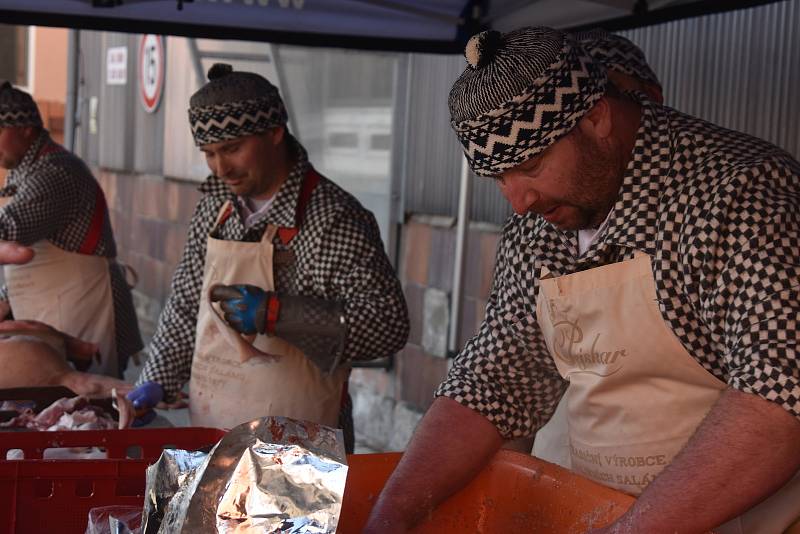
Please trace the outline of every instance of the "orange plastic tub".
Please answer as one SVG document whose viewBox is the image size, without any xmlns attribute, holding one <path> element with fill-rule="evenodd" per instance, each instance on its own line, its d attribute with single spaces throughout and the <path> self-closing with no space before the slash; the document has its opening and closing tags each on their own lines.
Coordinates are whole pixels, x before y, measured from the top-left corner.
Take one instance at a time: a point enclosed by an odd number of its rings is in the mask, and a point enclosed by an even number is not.
<svg viewBox="0 0 800 534">
<path fill-rule="evenodd" d="M 583 533 L 588 527 L 605 525 L 623 513 L 633 503 L 633 498 L 587 480 L 559 467 L 520 453 L 501 451 L 471 484 L 436 510 L 416 532 L 434 534 L 504 534 L 516 532 Z M 57 531 L 66 534 L 84 534 L 89 510 L 94 507 L 114 505 L 143 506 L 147 460 L 119 459 L 93 460 L 34 460 L 0 461 L 0 533 L 29 534 L 45 534 Z M 339 530 L 339 534 L 359 534 L 379 493 L 400 457 L 399 453 L 348 456 L 349 469 Z"/>
<path fill-rule="evenodd" d="M 588 527 L 605 526 L 624 513 L 634 501 L 632 497 L 584 478 L 553 464 L 517 452 L 500 451 L 485 469 L 465 488 L 434 511 L 431 516 L 415 532 L 434 534 L 486 534 L 518 532 L 567 533 L 584 533 Z M 360 532 L 383 485 L 399 460 L 401 453 L 350 456 L 348 477 L 339 529 L 340 534 L 356 534 Z"/>
</svg>

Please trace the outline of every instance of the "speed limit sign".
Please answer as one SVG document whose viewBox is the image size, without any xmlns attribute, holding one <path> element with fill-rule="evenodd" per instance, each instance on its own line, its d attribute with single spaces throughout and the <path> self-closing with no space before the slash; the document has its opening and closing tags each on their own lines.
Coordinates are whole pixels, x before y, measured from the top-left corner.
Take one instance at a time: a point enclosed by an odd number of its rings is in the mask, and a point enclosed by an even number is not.
<svg viewBox="0 0 800 534">
<path fill-rule="evenodd" d="M 158 108 L 163 90 L 165 73 L 165 58 L 161 36 L 149 34 L 141 37 L 139 49 L 139 60 L 138 67 L 139 89 L 142 104 L 147 112 L 152 113 Z"/>
</svg>

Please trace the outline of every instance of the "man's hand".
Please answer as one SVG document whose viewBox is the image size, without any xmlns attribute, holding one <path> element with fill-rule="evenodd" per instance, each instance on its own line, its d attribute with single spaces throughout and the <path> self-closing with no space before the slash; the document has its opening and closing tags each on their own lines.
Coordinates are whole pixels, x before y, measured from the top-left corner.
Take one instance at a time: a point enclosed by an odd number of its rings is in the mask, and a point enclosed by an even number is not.
<svg viewBox="0 0 800 534">
<path fill-rule="evenodd" d="M 780 406 L 753 394 L 726 389 L 684 448 L 644 491 L 626 513 L 611 525 L 591 534 L 630 534 L 644 532 L 656 534 L 672 534 L 676 532 L 706 532 L 741 514 L 775 492 L 790 479 L 800 466 L 800 422 Z"/>
<path fill-rule="evenodd" d="M 226 322 L 241 334 L 250 335 L 265 333 L 268 329 L 268 320 L 273 324 L 277 317 L 279 307 L 276 294 L 251 285 L 240 284 L 238 285 L 217 285 L 212 288 L 210 293 L 212 302 L 219 302 L 224 314 Z"/>
<path fill-rule="evenodd" d="M 432 404 L 418 426 L 399 464 L 387 482 L 377 500 L 364 529 L 363 534 L 399 534 L 412 530 L 439 504 L 470 482 L 490 460 L 504 442 L 495 426 L 480 414 L 448 398 L 439 397 Z"/>
<path fill-rule="evenodd" d="M 4 241 L 0 241 L 0 264 L 24 264 L 30 261 L 34 255 L 33 249 L 14 242 Z"/>
<path fill-rule="evenodd" d="M 147 381 L 136 387 L 125 396 L 132 402 L 135 413 L 135 418 L 131 426 L 136 427 L 146 425 L 154 419 L 156 415 L 154 408 L 160 403 L 164 396 L 164 391 L 161 385 L 155 382 Z"/>
</svg>

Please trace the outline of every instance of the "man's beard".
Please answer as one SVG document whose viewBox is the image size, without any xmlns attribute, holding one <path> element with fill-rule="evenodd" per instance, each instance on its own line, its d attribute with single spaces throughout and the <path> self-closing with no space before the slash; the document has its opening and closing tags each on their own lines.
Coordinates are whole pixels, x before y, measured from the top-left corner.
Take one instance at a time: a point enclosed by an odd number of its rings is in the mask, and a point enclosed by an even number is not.
<svg viewBox="0 0 800 534">
<path fill-rule="evenodd" d="M 604 221 L 617 199 L 624 169 L 622 165 L 622 158 L 614 145 L 605 149 L 594 142 L 576 129 L 571 136 L 577 151 L 576 172 L 567 199 L 577 212 L 576 222 L 574 230 L 598 228 Z"/>
</svg>

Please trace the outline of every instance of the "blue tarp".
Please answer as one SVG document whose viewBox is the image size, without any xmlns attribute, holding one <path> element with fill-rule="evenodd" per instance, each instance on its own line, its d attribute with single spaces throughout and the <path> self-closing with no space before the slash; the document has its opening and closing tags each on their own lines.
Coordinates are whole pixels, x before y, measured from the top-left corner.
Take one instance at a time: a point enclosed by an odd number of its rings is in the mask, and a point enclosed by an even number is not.
<svg viewBox="0 0 800 534">
<path fill-rule="evenodd" d="M 21 24 L 73 27 L 119 31 L 265 41 L 303 45 L 393 50 L 451 52 L 459 50 L 467 38 L 478 30 L 480 11 L 472 8 L 480 3 L 472 0 L 183 0 L 181 10 L 177 0 L 94 0 L 95 4 L 118 4 L 108 7 L 95 7 L 92 0 L 0 0 L 0 21 Z"/>
<path fill-rule="evenodd" d="M 569 29 L 600 25 L 612 31 L 767 3 L 780 0 L 267 0 L 0 0 L 0 22 L 115 31 L 270 42 L 274 43 L 383 50 L 460 53 L 469 36 L 484 28 L 494 27 L 503 30 L 526 25 L 545 25 Z"/>
</svg>

